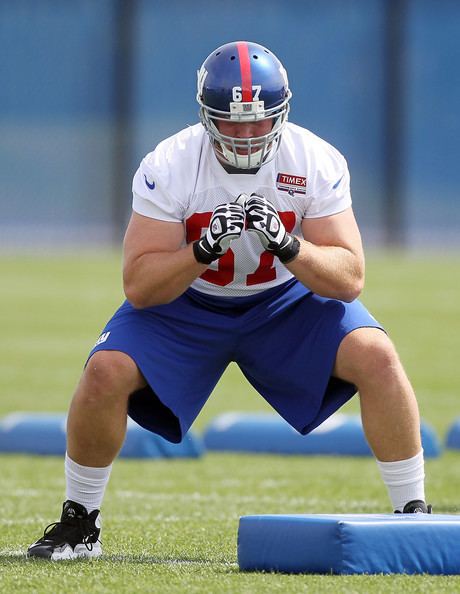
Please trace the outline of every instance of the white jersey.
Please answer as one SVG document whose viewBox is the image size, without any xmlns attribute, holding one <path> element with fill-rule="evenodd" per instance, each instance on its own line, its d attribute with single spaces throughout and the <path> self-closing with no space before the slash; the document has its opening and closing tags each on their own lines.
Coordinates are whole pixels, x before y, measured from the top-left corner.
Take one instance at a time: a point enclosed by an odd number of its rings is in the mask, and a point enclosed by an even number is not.
<svg viewBox="0 0 460 594">
<path fill-rule="evenodd" d="M 348 208 L 351 204 L 349 173 L 345 159 L 335 148 L 309 131 L 294 124 L 287 123 L 275 158 L 254 173 L 228 173 L 218 161 L 206 132 L 201 124 L 196 124 L 163 141 L 143 159 L 133 179 L 133 210 L 142 215 L 163 221 L 182 222 L 185 228 L 184 245 L 200 238 L 208 227 L 212 212 L 217 205 L 235 200 L 239 194 L 256 192 L 263 195 L 276 207 L 287 230 L 297 236 L 302 236 L 301 219 L 322 217 L 338 213 Z M 226 254 L 211 264 L 205 272 L 191 284 L 194 289 L 209 294 L 223 296 L 247 296 L 286 282 L 293 276 L 278 259 L 264 250 L 257 236 L 244 231 L 239 239 L 234 240 Z"/>
</svg>

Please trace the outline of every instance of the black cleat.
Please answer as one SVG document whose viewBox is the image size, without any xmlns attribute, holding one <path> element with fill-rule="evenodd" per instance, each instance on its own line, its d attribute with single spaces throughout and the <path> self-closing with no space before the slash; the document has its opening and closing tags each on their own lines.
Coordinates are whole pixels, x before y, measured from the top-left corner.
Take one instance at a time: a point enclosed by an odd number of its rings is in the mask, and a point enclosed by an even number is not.
<svg viewBox="0 0 460 594">
<path fill-rule="evenodd" d="M 432 514 L 432 506 L 427 504 L 422 500 L 414 500 L 407 503 L 404 507 L 402 512 L 397 510 L 393 513 L 397 513 L 410 514 L 419 513 Z"/>
<path fill-rule="evenodd" d="M 49 525 L 45 529 L 43 536 L 28 548 L 27 557 L 40 558 L 52 560 L 66 560 L 78 558 L 92 558 L 100 556 L 102 552 L 101 544 L 99 540 L 100 531 L 99 510 L 94 510 L 89 514 L 84 506 L 69 500 L 63 503 L 63 509 L 60 521 Z"/>
</svg>

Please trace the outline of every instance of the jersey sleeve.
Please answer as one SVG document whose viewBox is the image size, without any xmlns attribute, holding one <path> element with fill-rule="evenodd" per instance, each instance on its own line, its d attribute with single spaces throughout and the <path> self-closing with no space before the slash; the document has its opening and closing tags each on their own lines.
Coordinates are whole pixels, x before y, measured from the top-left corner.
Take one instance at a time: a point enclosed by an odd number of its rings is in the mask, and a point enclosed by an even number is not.
<svg viewBox="0 0 460 594">
<path fill-rule="evenodd" d="M 133 197 L 132 207 L 135 212 L 148 217 L 169 222 L 183 222 L 184 210 L 180 201 L 171 191 L 171 177 L 173 173 L 160 144 L 153 152 L 148 154 L 142 161 L 134 176 L 132 185 Z"/>
<path fill-rule="evenodd" d="M 316 173 L 313 180 L 313 186 L 310 190 L 310 194 L 308 204 L 303 216 L 305 218 L 317 218 L 336 214 L 345 210 L 351 206 L 352 202 L 350 188 L 350 176 L 347 164 L 345 158 L 336 150 L 329 146 L 327 154 L 323 155 L 317 167 Z"/>
</svg>

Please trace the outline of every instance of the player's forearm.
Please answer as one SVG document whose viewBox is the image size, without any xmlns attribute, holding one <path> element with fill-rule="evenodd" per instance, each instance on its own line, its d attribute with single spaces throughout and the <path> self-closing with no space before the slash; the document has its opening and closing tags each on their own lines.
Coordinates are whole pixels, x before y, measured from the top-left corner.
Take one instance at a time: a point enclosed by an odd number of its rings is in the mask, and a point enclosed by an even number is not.
<svg viewBox="0 0 460 594">
<path fill-rule="evenodd" d="M 125 296 L 135 308 L 143 308 L 168 303 L 178 297 L 190 286 L 192 282 L 206 270 L 207 266 L 197 262 L 193 254 L 192 244 L 173 252 L 145 253 L 135 259 L 124 263 L 123 279 Z"/>
<path fill-rule="evenodd" d="M 298 256 L 291 262 L 286 264 L 287 268 L 295 275 L 297 279 L 317 294 L 325 297 L 338 299 L 344 301 L 349 302 L 359 297 L 364 285 L 364 259 L 362 254 L 356 254 L 346 248 L 333 246 L 318 246 L 302 239 Z"/>
</svg>

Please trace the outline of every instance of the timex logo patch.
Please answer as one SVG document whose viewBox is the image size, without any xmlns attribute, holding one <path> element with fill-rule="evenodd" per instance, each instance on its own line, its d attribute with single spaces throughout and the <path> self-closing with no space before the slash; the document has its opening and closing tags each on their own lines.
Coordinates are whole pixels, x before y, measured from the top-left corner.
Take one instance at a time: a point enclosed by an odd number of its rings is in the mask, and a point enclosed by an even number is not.
<svg viewBox="0 0 460 594">
<path fill-rule="evenodd" d="M 305 177 L 290 174 L 282 173 L 278 173 L 276 180 L 276 186 L 278 190 L 282 191 L 287 192 L 291 195 L 298 194 L 305 195 L 306 193 L 307 178 Z"/>
</svg>

